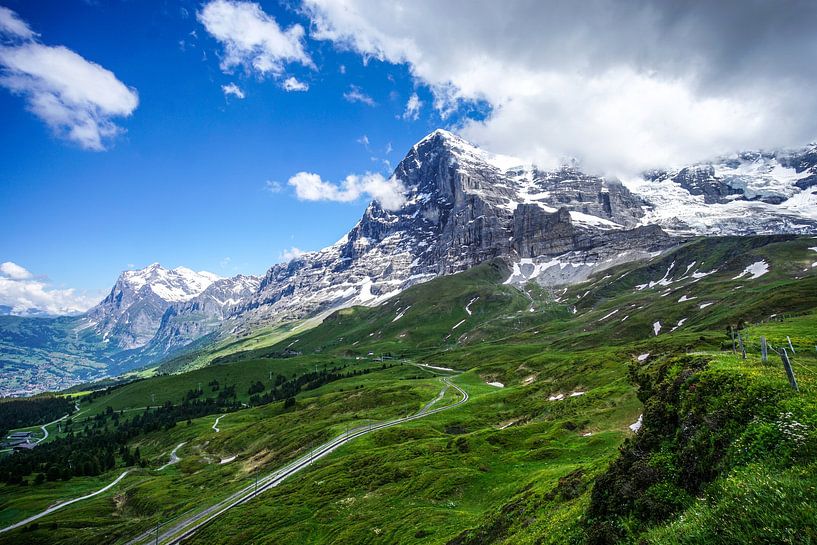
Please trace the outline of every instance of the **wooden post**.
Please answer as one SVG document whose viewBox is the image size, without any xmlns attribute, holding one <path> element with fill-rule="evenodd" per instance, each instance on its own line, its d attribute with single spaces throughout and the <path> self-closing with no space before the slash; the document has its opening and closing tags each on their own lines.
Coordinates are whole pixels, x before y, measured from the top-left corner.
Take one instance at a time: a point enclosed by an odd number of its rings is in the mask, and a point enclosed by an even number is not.
<svg viewBox="0 0 817 545">
<path fill-rule="evenodd" d="M 781 354 L 781 358 L 787 374 L 788 379 L 792 388 L 796 391 L 799 391 L 795 376 L 785 348 L 783 348 Z"/>
<path fill-rule="evenodd" d="M 742 359 L 746 360 L 746 353 L 742 337 L 740 332 L 738 332 L 738 337 L 739 347 L 742 355 Z"/>
<path fill-rule="evenodd" d="M 768 359 L 768 349 L 766 340 L 765 336 L 761 336 L 760 340 L 761 342 L 761 354 L 762 362 L 766 363 Z"/>
<path fill-rule="evenodd" d="M 793 347 L 791 340 L 789 336 L 786 337 L 792 354 L 795 354 L 796 352 L 794 348 Z"/>
</svg>

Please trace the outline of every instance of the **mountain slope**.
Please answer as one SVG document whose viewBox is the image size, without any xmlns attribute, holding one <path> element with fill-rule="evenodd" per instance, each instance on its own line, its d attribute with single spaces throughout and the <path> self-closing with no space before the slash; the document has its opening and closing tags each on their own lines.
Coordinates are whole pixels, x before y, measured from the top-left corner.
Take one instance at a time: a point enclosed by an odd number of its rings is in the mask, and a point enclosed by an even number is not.
<svg viewBox="0 0 817 545">
<path fill-rule="evenodd" d="M 76 329 L 89 329 L 80 335 L 103 345 L 86 350 L 75 346 L 70 352 L 95 366 L 118 372 L 256 334 L 266 328 L 280 332 L 293 323 L 314 323 L 337 309 L 357 305 L 372 306 L 392 298 L 410 286 L 499 258 L 510 267 L 508 283 L 520 288 L 531 280 L 550 288 L 581 283 L 594 274 L 629 263 L 650 259 L 697 236 L 797 233 L 817 233 L 817 149 L 815 145 L 793 151 L 747 152 L 684 168 L 650 172 L 634 181 L 587 174 L 575 163 L 547 172 L 521 160 L 489 153 L 448 132 L 438 129 L 414 145 L 392 174 L 405 189 L 403 205 L 391 211 L 375 201 L 368 206 L 359 222 L 334 245 L 273 266 L 261 279 L 240 276 L 228 280 L 182 268 L 167 270 L 156 264 L 141 271 L 128 271 L 121 275 L 107 299 L 78 320 Z M 66 346 L 75 328 L 55 328 L 53 347 Z M 25 360 L 23 344 L 15 361 Z"/>
<path fill-rule="evenodd" d="M 216 275 L 206 272 L 198 273 L 186 268 L 165 269 L 157 262 L 141 270 L 123 272 L 117 280 L 108 296 L 85 314 L 85 324 L 103 337 L 103 342 L 112 342 L 121 349 L 130 349 L 142 347 L 153 338 L 164 313 L 171 304 L 187 301 L 202 293 L 210 284 L 219 279 Z"/>
<path fill-rule="evenodd" d="M 815 424 L 817 281 L 812 237 L 776 236 L 698 238 L 646 261 L 619 265 L 578 284 L 557 289 L 527 283 L 522 290 L 502 283 L 510 269 L 499 259 L 413 286 L 381 305 L 337 310 L 320 325 L 263 350 L 249 351 L 191 372 L 139 380 L 82 398 L 73 426 L 74 435 L 107 433 L 126 438 L 130 454 L 138 447 L 146 467 L 137 467 L 112 490 L 92 501 L 78 503 L 0 537 L 1 543 L 75 543 L 80 532 L 85 540 L 122 543 L 202 509 L 271 472 L 349 428 L 417 411 L 441 391 L 435 376 L 441 366 L 461 371 L 453 380 L 468 391 L 471 399 L 459 408 L 361 438 L 317 461 L 300 475 L 217 518 L 191 538 L 191 543 L 294 543 L 381 542 L 437 544 L 752 542 L 813 530 Z M 97 477 L 75 474 L 67 481 L 35 482 L 38 469 L 24 469 L 27 486 L 0 484 L 4 524 L 11 524 L 66 498 L 96 490 L 115 479 L 130 463 L 114 448 L 115 466 Z M 792 341 L 800 393 L 791 390 L 779 360 L 760 361 L 759 336 L 778 348 Z M 748 359 L 733 354 L 727 325 L 740 326 Z M 161 415 L 163 424 L 129 435 L 121 433 L 131 418 L 153 423 Z M 179 443 L 179 463 L 159 470 Z M 282 393 L 280 385 L 301 379 L 302 388 Z M 65 440 L 65 433 L 52 428 L 51 441 Z M 323 383 L 330 372 L 346 374 Z M 279 396 L 267 404 L 263 395 Z"/>
</svg>

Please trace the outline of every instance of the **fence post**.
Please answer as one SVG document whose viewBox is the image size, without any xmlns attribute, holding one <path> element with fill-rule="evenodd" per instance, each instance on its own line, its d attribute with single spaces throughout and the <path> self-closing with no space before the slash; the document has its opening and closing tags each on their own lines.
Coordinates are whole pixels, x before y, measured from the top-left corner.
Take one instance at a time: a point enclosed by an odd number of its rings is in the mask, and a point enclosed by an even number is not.
<svg viewBox="0 0 817 545">
<path fill-rule="evenodd" d="M 740 331 L 738 333 L 738 337 L 739 347 L 742 355 L 742 359 L 746 360 L 746 353 L 742 337 Z"/>
<path fill-rule="evenodd" d="M 768 359 L 768 351 L 767 344 L 765 336 L 761 336 L 760 338 L 761 344 L 761 353 L 762 363 L 766 363 Z"/>
<path fill-rule="evenodd" d="M 799 391 L 795 376 L 787 353 L 785 348 L 783 348 L 781 354 L 780 354 L 791 386 L 795 391 Z"/>
<path fill-rule="evenodd" d="M 786 336 L 787 340 L 792 353 L 793 354 L 797 353 L 793 347 L 791 340 L 789 336 Z"/>
</svg>

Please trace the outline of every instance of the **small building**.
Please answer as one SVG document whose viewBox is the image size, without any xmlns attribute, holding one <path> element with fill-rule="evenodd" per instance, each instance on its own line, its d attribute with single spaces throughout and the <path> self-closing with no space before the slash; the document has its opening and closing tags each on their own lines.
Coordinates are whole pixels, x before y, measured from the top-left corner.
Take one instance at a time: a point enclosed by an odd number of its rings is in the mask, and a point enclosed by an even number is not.
<svg viewBox="0 0 817 545">
<path fill-rule="evenodd" d="M 30 450 L 36 447 L 38 443 L 32 442 L 22 442 L 12 447 L 14 451 Z"/>
<path fill-rule="evenodd" d="M 10 448 L 17 449 L 22 445 L 33 445 L 37 444 L 33 440 L 34 436 L 33 432 L 13 432 L 7 436 L 7 438 L 0 444 L 0 448 Z"/>
</svg>

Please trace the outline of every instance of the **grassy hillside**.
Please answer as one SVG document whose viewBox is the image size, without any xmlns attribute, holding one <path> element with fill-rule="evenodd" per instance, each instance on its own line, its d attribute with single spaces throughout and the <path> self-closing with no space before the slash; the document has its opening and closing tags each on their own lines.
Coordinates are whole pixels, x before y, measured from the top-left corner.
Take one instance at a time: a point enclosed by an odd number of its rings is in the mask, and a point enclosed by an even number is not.
<svg viewBox="0 0 817 545">
<path fill-rule="evenodd" d="M 73 416 L 75 431 L 114 410 L 125 416 L 145 413 L 147 404 L 177 406 L 201 384 L 202 398 L 219 394 L 209 385 L 235 386 L 235 405 L 207 408 L 208 414 L 133 437 L 127 447 L 139 447 L 144 467 L 135 467 L 114 489 L 0 536 L 0 543 L 123 543 L 160 523 L 167 526 L 187 510 L 205 507 L 300 454 L 360 423 L 396 417 L 419 409 L 441 390 L 433 370 L 413 363 L 456 369 L 456 380 L 472 397 L 461 407 L 361 437 L 270 491 L 215 520 L 192 537 L 194 543 L 610 543 L 814 543 L 815 465 L 817 461 L 817 350 L 817 272 L 813 238 L 800 237 L 730 237 L 693 241 L 648 262 L 617 267 L 570 289 L 545 290 L 531 284 L 523 291 L 501 284 L 508 272 L 499 261 L 413 287 L 378 307 L 340 310 L 312 329 L 294 331 L 279 342 L 210 354 L 207 366 L 186 373 L 148 378 L 80 399 L 80 412 Z M 95 490 L 119 476 L 126 461 L 117 454 L 115 467 L 102 474 L 35 484 L 35 473 L 25 476 L 26 485 L 0 485 L 0 526 L 15 522 L 55 502 Z M 293 405 L 280 400 L 256 406 L 249 389 L 259 381 L 268 393 L 279 375 L 293 381 L 335 368 L 353 374 L 298 391 Z M 777 353 L 760 362 L 760 335 L 777 348 L 795 346 L 792 361 L 801 391 L 791 391 Z M 746 343 L 747 360 L 732 352 L 730 325 Z M 180 444 L 180 462 L 162 469 L 172 449 Z M 630 429 L 643 414 L 640 432 Z"/>
</svg>

